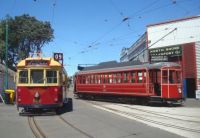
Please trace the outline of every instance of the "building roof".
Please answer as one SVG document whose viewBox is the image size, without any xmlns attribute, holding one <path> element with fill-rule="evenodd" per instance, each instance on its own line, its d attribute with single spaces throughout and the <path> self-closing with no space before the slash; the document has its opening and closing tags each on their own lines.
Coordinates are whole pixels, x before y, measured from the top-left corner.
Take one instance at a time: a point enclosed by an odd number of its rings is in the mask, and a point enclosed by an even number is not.
<svg viewBox="0 0 200 138">
<path fill-rule="evenodd" d="M 192 17 L 181 18 L 173 20 L 170 20 L 158 23 L 152 24 L 147 25 L 147 27 L 150 27 L 160 25 L 166 24 L 170 23 L 183 21 L 188 20 L 195 19 L 196 18 L 200 18 L 200 16 L 190 16 Z"/>
</svg>

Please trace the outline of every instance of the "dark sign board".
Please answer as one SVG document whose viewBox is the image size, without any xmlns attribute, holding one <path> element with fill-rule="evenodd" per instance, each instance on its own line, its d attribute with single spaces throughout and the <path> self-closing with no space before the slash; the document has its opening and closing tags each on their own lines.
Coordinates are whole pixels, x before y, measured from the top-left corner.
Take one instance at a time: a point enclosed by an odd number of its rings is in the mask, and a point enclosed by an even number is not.
<svg viewBox="0 0 200 138">
<path fill-rule="evenodd" d="M 61 60 L 63 60 L 63 53 L 54 53 L 54 59 L 58 61 Z"/>
<path fill-rule="evenodd" d="M 170 46 L 172 47 L 167 47 L 152 49 L 149 50 L 149 53 L 151 61 L 168 61 L 168 58 L 171 57 L 181 56 L 182 54 L 182 50 L 181 46 Z"/>
<path fill-rule="evenodd" d="M 59 62 L 63 65 L 63 53 L 54 53 L 53 57 L 54 55 L 54 60 L 58 61 Z"/>
<path fill-rule="evenodd" d="M 26 63 L 27 66 L 48 66 L 49 64 L 47 60 L 27 60 Z"/>
<path fill-rule="evenodd" d="M 162 61 L 167 62 L 168 61 L 168 57 L 166 56 L 151 56 L 151 62 L 158 62 Z"/>
</svg>

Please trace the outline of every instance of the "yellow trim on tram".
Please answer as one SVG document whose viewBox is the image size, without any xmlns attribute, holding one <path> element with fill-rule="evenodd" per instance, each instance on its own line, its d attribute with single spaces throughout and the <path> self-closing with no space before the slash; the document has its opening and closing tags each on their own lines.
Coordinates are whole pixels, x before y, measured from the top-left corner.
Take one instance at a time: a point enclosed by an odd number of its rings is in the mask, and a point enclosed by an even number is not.
<svg viewBox="0 0 200 138">
<path fill-rule="evenodd" d="M 63 84 L 63 66 L 57 61 L 53 59 L 55 58 L 49 58 L 35 57 L 33 58 L 26 58 L 26 59 L 19 62 L 17 66 L 16 78 L 16 85 L 19 86 L 31 86 L 29 87 L 36 86 L 45 86 L 43 87 L 50 86 L 59 86 Z M 27 63 L 27 61 L 47 61 L 48 63 L 48 65 L 44 64 L 40 65 L 26 65 Z M 38 76 L 34 78 L 34 73 L 38 74 L 36 75 Z M 47 73 L 48 71 L 48 75 Z M 41 76 L 42 75 L 44 76 Z"/>
</svg>

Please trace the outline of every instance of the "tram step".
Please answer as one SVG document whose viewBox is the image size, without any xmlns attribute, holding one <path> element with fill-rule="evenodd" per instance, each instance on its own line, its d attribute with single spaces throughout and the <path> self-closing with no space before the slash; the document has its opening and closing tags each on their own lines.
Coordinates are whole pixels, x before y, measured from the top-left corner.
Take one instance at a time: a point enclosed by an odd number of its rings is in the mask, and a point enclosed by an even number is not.
<svg viewBox="0 0 200 138">
<path fill-rule="evenodd" d="M 159 103 L 163 101 L 160 96 L 151 96 L 150 98 L 150 102 L 155 103 Z"/>
</svg>

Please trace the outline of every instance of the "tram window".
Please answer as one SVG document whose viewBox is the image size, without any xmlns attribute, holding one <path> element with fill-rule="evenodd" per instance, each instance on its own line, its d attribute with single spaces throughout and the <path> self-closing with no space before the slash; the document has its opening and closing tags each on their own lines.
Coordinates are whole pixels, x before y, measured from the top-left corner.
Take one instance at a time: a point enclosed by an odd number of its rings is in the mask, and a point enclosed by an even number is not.
<svg viewBox="0 0 200 138">
<path fill-rule="evenodd" d="M 164 70 L 162 74 L 162 77 L 163 83 L 168 83 L 168 74 L 167 70 Z"/>
<path fill-rule="evenodd" d="M 131 72 L 131 76 L 130 81 L 131 83 L 135 83 L 136 77 L 136 73 L 135 72 Z"/>
<path fill-rule="evenodd" d="M 112 74 L 109 74 L 108 77 L 108 83 L 113 83 Z"/>
<path fill-rule="evenodd" d="M 177 83 L 181 83 L 181 75 L 180 71 L 176 71 L 176 77 Z"/>
<path fill-rule="evenodd" d="M 103 82 L 103 83 L 107 83 L 107 75 L 104 75 Z"/>
<path fill-rule="evenodd" d="M 122 73 L 117 73 L 117 83 L 121 83 L 122 81 Z"/>
<path fill-rule="evenodd" d="M 31 83 L 44 83 L 44 77 L 43 79 L 44 70 L 31 70 Z"/>
<path fill-rule="evenodd" d="M 28 71 L 27 70 L 23 70 L 19 72 L 19 81 L 18 79 L 19 83 L 28 83 Z"/>
<path fill-rule="evenodd" d="M 94 83 L 97 84 L 98 82 L 98 75 L 94 75 Z"/>
<path fill-rule="evenodd" d="M 89 84 L 89 76 L 86 76 L 86 84 Z"/>
<path fill-rule="evenodd" d="M 90 84 L 93 84 L 94 82 L 94 75 L 90 75 Z"/>
<path fill-rule="evenodd" d="M 117 74 L 113 74 L 113 83 L 117 83 Z"/>
<path fill-rule="evenodd" d="M 180 83 L 180 77 L 181 79 L 180 74 L 180 72 L 172 70 L 170 70 L 169 73 L 169 83 L 173 84 L 174 83 Z"/>
<path fill-rule="evenodd" d="M 146 81 L 146 72 L 143 72 L 144 76 L 144 84 Z"/>
<path fill-rule="evenodd" d="M 128 73 L 127 72 L 123 74 L 123 82 L 126 83 L 128 82 Z"/>
<path fill-rule="evenodd" d="M 104 78 L 103 80 L 104 77 L 102 73 L 100 76 L 100 83 L 104 83 Z"/>
<path fill-rule="evenodd" d="M 80 84 L 82 83 L 82 76 L 77 76 L 77 83 Z"/>
<path fill-rule="evenodd" d="M 85 76 L 81 76 L 81 81 L 80 79 L 81 84 L 86 84 L 86 77 Z"/>
<path fill-rule="evenodd" d="M 97 77 L 98 81 L 98 84 L 102 83 L 101 82 L 101 75 L 98 75 L 98 79 Z"/>
<path fill-rule="evenodd" d="M 170 69 L 169 74 L 169 83 L 174 83 L 174 71 L 171 71 Z"/>
<path fill-rule="evenodd" d="M 53 70 L 50 70 L 46 71 L 47 84 L 48 83 L 57 83 L 57 71 Z"/>
<path fill-rule="evenodd" d="M 138 83 L 141 83 L 143 80 L 142 71 L 139 71 L 138 74 Z"/>
</svg>

